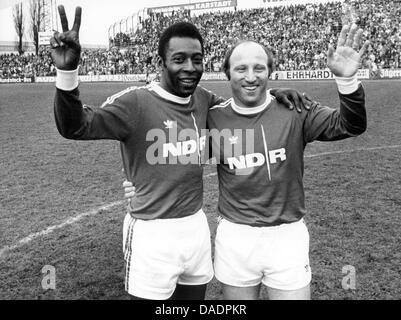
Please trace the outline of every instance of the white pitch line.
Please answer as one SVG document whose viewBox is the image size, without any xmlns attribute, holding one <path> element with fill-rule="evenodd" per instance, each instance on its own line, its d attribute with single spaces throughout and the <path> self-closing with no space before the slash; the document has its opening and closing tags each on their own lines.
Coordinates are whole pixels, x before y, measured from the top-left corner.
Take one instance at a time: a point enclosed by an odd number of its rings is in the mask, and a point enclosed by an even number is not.
<svg viewBox="0 0 401 320">
<path fill-rule="evenodd" d="M 310 158 L 322 156 L 337 154 L 350 153 L 360 151 L 372 151 L 386 149 L 401 148 L 401 145 L 391 145 L 389 146 L 385 146 L 366 148 L 361 148 L 349 150 L 336 151 L 330 152 L 326 152 L 310 155 L 306 155 L 303 157 L 307 158 Z"/>
<path fill-rule="evenodd" d="M 75 216 L 68 219 L 62 223 L 57 225 L 51 226 L 39 232 L 31 234 L 24 238 L 18 241 L 16 244 L 8 246 L 3 247 L 0 251 L 0 259 L 7 252 L 18 248 L 24 245 L 41 236 L 49 234 L 58 229 L 60 229 L 68 225 L 70 225 L 79 221 L 85 217 L 94 215 L 98 213 L 99 211 L 108 210 L 116 206 L 123 204 L 127 200 L 122 200 L 107 204 L 99 208 L 88 211 Z M 349 153 L 357 151 L 372 151 L 386 149 L 401 148 L 401 145 L 391 145 L 389 146 L 385 146 L 366 148 L 362 148 L 350 150 L 337 151 L 320 153 L 311 155 L 305 155 L 304 158 L 310 158 L 329 155 L 338 154 Z M 208 178 L 217 175 L 217 172 L 207 174 L 203 178 Z"/>
<path fill-rule="evenodd" d="M 213 173 L 208 174 L 203 177 L 204 178 L 209 178 L 209 177 L 217 175 L 217 172 L 213 172 Z"/>
<path fill-rule="evenodd" d="M 0 258 L 7 252 L 18 248 L 25 244 L 26 244 L 39 237 L 44 236 L 51 233 L 56 230 L 75 223 L 79 221 L 85 217 L 94 215 L 98 213 L 99 211 L 108 210 L 125 202 L 126 201 L 117 201 L 108 204 L 96 209 L 91 210 L 70 218 L 60 224 L 51 226 L 39 232 L 31 234 L 24 238 L 20 240 L 14 245 L 8 246 L 3 247 L 0 251 Z"/>
</svg>

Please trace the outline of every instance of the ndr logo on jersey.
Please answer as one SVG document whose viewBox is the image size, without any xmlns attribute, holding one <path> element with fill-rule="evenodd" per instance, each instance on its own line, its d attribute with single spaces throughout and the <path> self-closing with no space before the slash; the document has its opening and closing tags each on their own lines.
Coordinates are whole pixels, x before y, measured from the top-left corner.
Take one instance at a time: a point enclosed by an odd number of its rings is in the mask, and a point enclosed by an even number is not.
<svg viewBox="0 0 401 320">
<path fill-rule="evenodd" d="M 231 157 L 227 158 L 227 162 L 229 166 L 229 168 L 233 170 L 238 169 L 245 169 L 252 168 L 264 165 L 266 163 L 266 159 L 270 164 L 277 164 L 278 160 L 282 161 L 286 161 L 286 152 L 285 148 L 282 148 L 274 150 L 268 151 L 268 159 L 261 153 L 256 153 L 241 155 L 238 157 Z"/>
<path fill-rule="evenodd" d="M 146 158 L 149 164 L 153 165 L 158 164 L 201 164 L 201 152 L 205 149 L 206 141 L 206 136 L 204 135 L 200 136 L 197 130 L 189 129 L 185 129 L 177 132 L 177 126 L 172 122 L 165 122 L 164 124 L 167 129 L 172 129 L 166 134 L 162 129 L 153 129 L 148 132 L 146 137 L 146 141 L 153 141 L 153 143 L 147 147 L 146 154 Z"/>
</svg>

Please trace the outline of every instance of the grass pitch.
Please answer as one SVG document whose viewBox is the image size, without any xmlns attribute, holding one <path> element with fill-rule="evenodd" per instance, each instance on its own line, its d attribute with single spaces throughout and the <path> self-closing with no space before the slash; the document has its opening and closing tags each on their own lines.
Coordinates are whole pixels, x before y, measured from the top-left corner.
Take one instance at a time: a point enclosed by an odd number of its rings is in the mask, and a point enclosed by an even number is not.
<svg viewBox="0 0 401 320">
<path fill-rule="evenodd" d="M 59 135 L 54 122 L 53 107 L 54 86 L 47 84 L 0 85 L 0 139 L 1 143 L 0 198 L 0 299 L 129 299 L 124 290 L 124 265 L 122 251 L 122 224 L 125 213 L 125 203 L 116 204 L 111 209 L 95 210 L 100 207 L 123 199 L 121 164 L 119 143 L 114 141 L 69 141 Z M 306 152 L 304 180 L 308 213 L 305 218 L 310 232 L 310 256 L 313 275 L 312 299 L 401 299 L 401 243 L 400 239 L 401 221 L 401 172 L 400 168 L 401 142 L 401 81 L 365 81 L 364 85 L 367 93 L 368 129 L 362 136 L 342 141 L 326 143 L 314 142 L 307 147 Z M 270 82 L 273 87 L 292 87 L 307 93 L 323 104 L 335 107 L 339 104 L 334 81 L 301 82 Z M 131 85 L 126 83 L 100 83 L 96 84 L 81 84 L 81 98 L 87 103 L 98 106 L 109 96 Z M 213 167 L 206 167 L 205 172 L 204 209 L 209 219 L 213 240 L 216 226 L 217 182 Z M 56 290 L 44 290 L 41 285 L 44 275 L 41 269 L 47 265 L 54 266 L 56 271 Z M 343 279 L 347 274 L 342 272 L 345 266 L 354 266 L 356 273 L 355 289 L 345 290 L 342 285 Z M 206 87 L 228 98 L 230 92 L 227 84 L 223 83 L 202 83 Z M 207 299 L 222 299 L 220 285 L 214 279 L 207 290 Z M 80 216 L 89 213 L 77 221 L 31 239 L 27 237 Z M 262 290 L 261 297 L 266 299 L 266 292 Z"/>
</svg>

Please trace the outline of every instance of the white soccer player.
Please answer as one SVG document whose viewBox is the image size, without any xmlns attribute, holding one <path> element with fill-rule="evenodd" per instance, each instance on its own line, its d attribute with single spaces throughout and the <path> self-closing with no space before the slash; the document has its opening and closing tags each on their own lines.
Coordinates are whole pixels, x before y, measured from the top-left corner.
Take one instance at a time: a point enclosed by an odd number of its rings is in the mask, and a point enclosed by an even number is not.
<svg viewBox="0 0 401 320">
<path fill-rule="evenodd" d="M 63 33 L 56 32 L 51 40 L 53 61 L 57 69 L 56 92 L 54 109 L 57 127 L 61 135 L 69 139 L 80 140 L 111 139 L 120 141 L 125 174 L 128 181 L 135 181 L 136 195 L 124 220 L 123 235 L 123 245 L 126 268 L 125 289 L 132 297 L 138 299 L 204 299 L 206 286 L 213 276 L 211 253 L 210 233 L 206 217 L 202 209 L 203 185 L 199 150 L 201 146 L 201 130 L 205 128 L 208 109 L 224 100 L 198 85 L 203 72 L 203 40 L 195 26 L 189 23 L 176 23 L 164 31 L 159 40 L 159 66 L 161 70 L 161 81 L 144 87 L 131 87 L 111 97 L 98 109 L 81 103 L 78 87 L 78 67 L 80 56 L 79 31 L 81 20 L 81 8 L 77 7 L 73 27 L 69 31 L 67 19 L 63 6 L 58 6 Z M 293 100 L 304 99 L 293 91 L 282 91 L 281 96 L 296 96 Z M 196 159 L 195 163 L 185 162 L 188 155 Z M 161 149 L 155 147 L 156 142 L 161 142 Z M 176 152 L 173 156 L 169 150 Z"/>
<path fill-rule="evenodd" d="M 366 116 L 364 90 L 356 76 L 368 43 L 364 43 L 360 51 L 355 50 L 360 47 L 362 30 L 354 26 L 343 26 L 335 51 L 330 45 L 327 56 L 328 66 L 335 76 L 340 100 L 340 110 L 318 105 L 313 107 L 308 113 L 300 114 L 289 112 L 266 92 L 272 57 L 267 49 L 252 41 L 241 42 L 228 52 L 224 64 L 224 69 L 230 82 L 233 98 L 210 109 L 208 116 L 208 127 L 217 132 L 216 136 L 211 132 L 213 146 L 218 162 L 219 195 L 218 212 L 221 217 L 216 233 L 214 266 L 216 278 L 223 284 L 223 295 L 225 299 L 254 299 L 258 298 L 261 283 L 265 284 L 270 299 L 310 299 L 311 270 L 309 260 L 309 234 L 303 218 L 306 213 L 304 198 L 303 176 L 304 166 L 304 147 L 313 140 L 332 141 L 361 135 L 366 130 Z M 221 140 L 219 134 L 228 128 L 234 138 Z M 252 137 L 246 135 L 246 130 L 253 129 Z M 232 147 L 238 142 L 242 148 Z"/>
</svg>

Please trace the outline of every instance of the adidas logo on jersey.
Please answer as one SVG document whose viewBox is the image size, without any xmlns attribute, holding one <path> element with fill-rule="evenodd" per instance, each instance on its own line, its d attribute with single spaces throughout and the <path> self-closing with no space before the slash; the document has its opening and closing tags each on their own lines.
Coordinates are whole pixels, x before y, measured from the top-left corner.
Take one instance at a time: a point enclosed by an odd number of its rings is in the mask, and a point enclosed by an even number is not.
<svg viewBox="0 0 401 320">
<path fill-rule="evenodd" d="M 176 126 L 176 122 L 175 121 L 167 120 L 163 122 L 165 126 L 166 129 L 171 129 L 175 126 L 174 125 Z"/>
<path fill-rule="evenodd" d="M 229 139 L 230 144 L 237 144 L 238 142 L 238 137 L 236 136 L 234 136 L 230 138 Z"/>
</svg>

